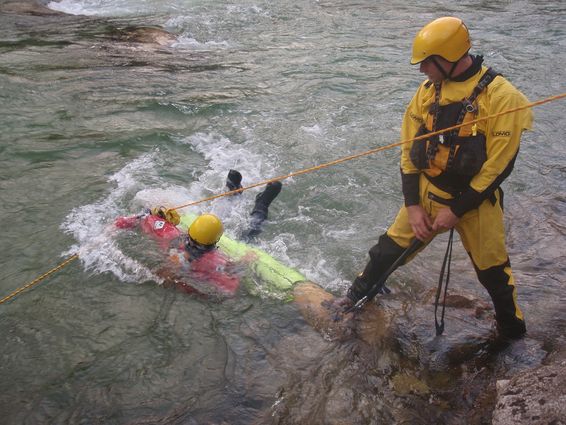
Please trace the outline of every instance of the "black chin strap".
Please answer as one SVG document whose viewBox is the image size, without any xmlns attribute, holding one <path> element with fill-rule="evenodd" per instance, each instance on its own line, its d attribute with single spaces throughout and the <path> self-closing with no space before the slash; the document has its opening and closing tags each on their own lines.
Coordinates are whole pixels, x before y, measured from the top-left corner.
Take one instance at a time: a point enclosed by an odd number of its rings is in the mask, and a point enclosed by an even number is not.
<svg viewBox="0 0 566 425">
<path fill-rule="evenodd" d="M 449 73 L 449 78 L 452 78 L 452 76 L 459 62 L 459 60 L 455 62 L 453 62 L 453 63 Z"/>
<path fill-rule="evenodd" d="M 435 319 L 436 335 L 438 336 L 442 335 L 444 328 L 444 319 L 446 302 L 447 290 L 450 277 L 450 269 L 451 261 L 454 230 L 453 227 L 450 231 L 448 243 L 441 270 L 439 280 L 435 301 Z M 444 293 L 442 307 L 441 318 L 439 323 L 437 316 L 438 305 L 442 290 L 445 271 L 446 273 L 446 280 L 444 286 Z"/>
<path fill-rule="evenodd" d="M 190 240 L 190 236 L 186 236 L 184 243 L 184 246 L 189 255 L 189 262 L 197 259 L 207 252 L 211 251 L 216 246 L 212 245 L 202 245 Z"/>
<path fill-rule="evenodd" d="M 431 58 L 431 60 L 440 72 L 441 72 L 445 79 L 448 79 L 449 77 L 449 76 L 444 69 L 439 63 L 433 55 Z"/>
<path fill-rule="evenodd" d="M 445 79 L 450 79 L 457 66 L 460 61 L 460 60 L 457 61 L 452 63 L 452 66 L 448 74 L 433 55 L 431 59 L 434 64 L 440 72 L 441 72 Z"/>
</svg>

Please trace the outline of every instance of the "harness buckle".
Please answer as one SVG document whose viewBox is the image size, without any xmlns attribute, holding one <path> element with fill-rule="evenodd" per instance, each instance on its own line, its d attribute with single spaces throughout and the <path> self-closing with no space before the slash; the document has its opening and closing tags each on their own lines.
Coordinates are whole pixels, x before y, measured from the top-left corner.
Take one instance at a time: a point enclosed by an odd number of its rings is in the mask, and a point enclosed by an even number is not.
<svg viewBox="0 0 566 425">
<path fill-rule="evenodd" d="M 477 108 L 467 99 L 464 99 L 463 103 L 464 105 L 464 109 L 469 113 L 473 113 L 477 112 Z"/>
</svg>

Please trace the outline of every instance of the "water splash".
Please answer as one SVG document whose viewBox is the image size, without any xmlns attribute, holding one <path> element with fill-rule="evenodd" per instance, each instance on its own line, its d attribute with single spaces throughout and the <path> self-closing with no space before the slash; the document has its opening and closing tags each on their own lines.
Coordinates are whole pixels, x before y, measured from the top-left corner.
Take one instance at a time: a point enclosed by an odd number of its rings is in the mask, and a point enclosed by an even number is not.
<svg viewBox="0 0 566 425">
<path fill-rule="evenodd" d="M 146 267 L 123 252 L 116 242 L 117 231 L 113 225 L 113 218 L 127 213 L 127 199 L 139 189 L 143 187 L 144 176 L 153 172 L 156 152 L 143 155 L 130 163 L 108 179 L 117 185 L 105 198 L 97 202 L 74 208 L 60 227 L 65 231 L 73 235 L 78 242 L 66 253 L 77 252 L 87 271 L 99 274 L 110 272 L 124 282 L 141 282 L 149 280 L 161 281 L 160 279 Z"/>
<path fill-rule="evenodd" d="M 172 12 L 176 10 L 179 2 L 147 0 L 139 0 L 135 2 L 124 0 L 63 0 L 59 1 L 51 1 L 47 6 L 51 9 L 65 13 L 75 15 L 98 16 L 122 16 L 141 15 L 156 14 L 169 11 Z M 189 4 L 192 2 L 185 2 Z"/>
<path fill-rule="evenodd" d="M 198 133 L 187 138 L 180 138 L 178 142 L 189 145 L 192 151 L 202 156 L 206 165 L 187 187 L 169 182 L 166 177 L 160 175 L 160 170 L 167 169 L 171 160 L 167 153 L 155 148 L 152 152 L 141 156 L 127 164 L 107 180 L 115 186 L 102 200 L 73 209 L 61 226 L 64 231 L 73 235 L 77 242 L 68 252 L 77 252 L 87 270 L 98 274 L 111 273 L 121 280 L 126 282 L 161 281 L 147 266 L 126 253 L 119 243 L 120 230 L 114 228 L 113 221 L 118 216 L 135 214 L 146 208 L 161 205 L 168 207 L 177 206 L 192 200 L 198 200 L 224 191 L 227 170 L 234 168 L 240 170 L 244 176 L 244 185 L 261 180 L 266 172 L 274 168 L 258 154 L 253 152 L 249 143 L 235 144 L 227 138 L 217 134 Z M 247 226 L 255 192 L 227 198 L 222 198 L 211 203 L 204 203 L 184 210 L 194 212 L 212 212 L 223 219 L 228 234 L 236 237 Z"/>
</svg>

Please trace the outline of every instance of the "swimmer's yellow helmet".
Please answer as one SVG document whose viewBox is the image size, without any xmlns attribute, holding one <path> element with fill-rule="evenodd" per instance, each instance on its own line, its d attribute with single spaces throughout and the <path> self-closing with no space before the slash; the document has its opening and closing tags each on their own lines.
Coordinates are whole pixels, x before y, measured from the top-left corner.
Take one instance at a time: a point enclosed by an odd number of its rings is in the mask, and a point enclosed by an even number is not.
<svg viewBox="0 0 566 425">
<path fill-rule="evenodd" d="M 216 244 L 219 240 L 223 233 L 224 228 L 222 223 L 216 215 L 207 213 L 208 214 L 203 214 L 196 218 L 189 228 L 188 230 L 188 234 L 191 239 L 199 244 L 208 246 Z"/>
</svg>

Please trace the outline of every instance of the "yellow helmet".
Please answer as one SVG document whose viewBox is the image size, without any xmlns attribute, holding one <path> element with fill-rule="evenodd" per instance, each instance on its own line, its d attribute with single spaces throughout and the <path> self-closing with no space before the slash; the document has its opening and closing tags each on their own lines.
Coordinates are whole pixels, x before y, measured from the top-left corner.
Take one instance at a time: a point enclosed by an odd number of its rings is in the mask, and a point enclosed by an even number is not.
<svg viewBox="0 0 566 425">
<path fill-rule="evenodd" d="M 189 228 L 188 233 L 191 239 L 202 245 L 213 245 L 218 242 L 223 233 L 223 227 L 222 223 L 218 217 L 212 214 L 203 214 L 196 218 Z"/>
<path fill-rule="evenodd" d="M 461 19 L 453 17 L 443 17 L 430 22 L 421 29 L 414 39 L 412 53 L 411 64 L 417 64 L 432 56 L 436 55 L 441 57 L 450 62 L 456 62 L 464 56 L 469 50 L 471 46 L 468 29 Z"/>
</svg>

